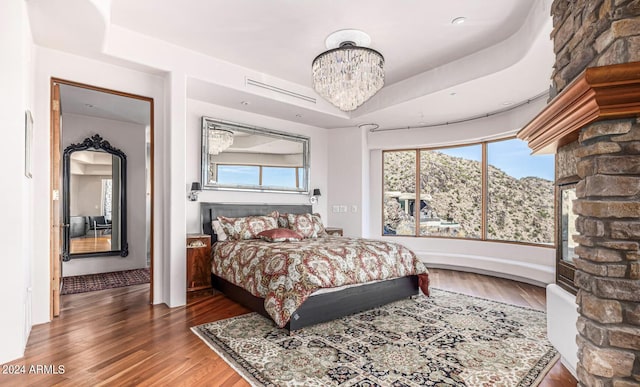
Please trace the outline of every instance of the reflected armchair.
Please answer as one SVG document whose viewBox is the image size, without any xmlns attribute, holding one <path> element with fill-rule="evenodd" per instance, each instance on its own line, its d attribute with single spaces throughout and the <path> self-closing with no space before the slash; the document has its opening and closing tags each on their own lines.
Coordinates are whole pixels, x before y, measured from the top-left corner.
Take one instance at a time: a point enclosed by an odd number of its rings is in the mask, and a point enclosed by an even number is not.
<svg viewBox="0 0 640 387">
<path fill-rule="evenodd" d="M 88 217 L 89 225 L 89 229 L 94 231 L 94 237 L 98 237 L 97 236 L 98 231 L 102 231 L 109 230 L 109 232 L 112 228 L 112 224 L 110 222 L 106 221 L 104 216 L 90 216 Z"/>
</svg>

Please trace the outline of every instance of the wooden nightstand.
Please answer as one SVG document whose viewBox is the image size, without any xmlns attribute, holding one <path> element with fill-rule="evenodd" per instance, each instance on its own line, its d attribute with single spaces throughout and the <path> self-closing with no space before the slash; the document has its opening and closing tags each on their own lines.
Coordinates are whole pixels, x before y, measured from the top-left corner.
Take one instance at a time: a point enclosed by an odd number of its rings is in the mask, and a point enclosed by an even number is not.
<svg viewBox="0 0 640 387">
<path fill-rule="evenodd" d="M 343 230 L 342 228 L 334 227 L 326 227 L 325 229 L 328 234 L 332 236 L 343 236 Z"/>
<path fill-rule="evenodd" d="M 202 290 L 211 288 L 211 239 L 210 235 L 202 234 L 187 234 L 187 292 Z"/>
</svg>

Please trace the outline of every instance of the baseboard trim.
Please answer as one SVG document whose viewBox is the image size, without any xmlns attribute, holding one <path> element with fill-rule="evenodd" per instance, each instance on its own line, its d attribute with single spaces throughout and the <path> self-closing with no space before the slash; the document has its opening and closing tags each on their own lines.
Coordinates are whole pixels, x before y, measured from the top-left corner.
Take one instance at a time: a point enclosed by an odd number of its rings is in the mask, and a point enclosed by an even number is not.
<svg viewBox="0 0 640 387">
<path fill-rule="evenodd" d="M 497 277 L 510 279 L 538 286 L 545 286 L 550 283 L 554 283 L 555 277 L 555 265 L 531 262 L 523 259 L 531 253 L 524 251 L 516 251 L 514 257 L 524 257 L 522 259 L 516 258 L 508 259 L 501 257 L 483 255 L 487 252 L 478 251 L 479 254 L 463 254 L 450 252 L 444 253 L 445 252 L 422 251 L 413 249 L 417 256 L 429 267 L 437 267 L 456 270 L 473 272 Z"/>
<path fill-rule="evenodd" d="M 548 285 L 546 283 L 529 278 L 513 275 L 511 274 L 498 272 L 471 267 L 442 264 L 434 263 L 427 263 L 428 268 L 451 270 L 474 273 L 512 280 L 529 284 L 540 287 L 545 287 Z"/>
<path fill-rule="evenodd" d="M 574 368 L 569 362 L 568 360 L 561 356 L 560 360 L 562 365 L 564 365 L 571 374 L 576 378 L 577 378 L 577 372 Z"/>
</svg>

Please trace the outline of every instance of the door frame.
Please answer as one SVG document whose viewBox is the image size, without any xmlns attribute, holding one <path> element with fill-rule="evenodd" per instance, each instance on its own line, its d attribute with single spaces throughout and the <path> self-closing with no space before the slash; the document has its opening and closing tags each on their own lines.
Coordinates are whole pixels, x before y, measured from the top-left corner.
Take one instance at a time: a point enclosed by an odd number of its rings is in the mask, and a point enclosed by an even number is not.
<svg viewBox="0 0 640 387">
<path fill-rule="evenodd" d="M 154 211 L 155 204 L 154 185 L 155 178 L 154 167 L 154 99 L 150 97 L 124 92 L 58 78 L 52 77 L 50 81 L 50 89 L 53 90 L 55 84 L 60 84 L 83 88 L 90 90 L 107 93 L 149 102 L 150 125 L 149 165 L 150 193 L 149 248 L 150 274 L 149 303 L 152 304 L 154 299 Z M 52 205 L 50 212 L 51 229 L 55 226 L 54 221 L 54 216 L 62 212 L 62 200 L 54 200 L 56 194 L 61 196 L 61 192 L 54 193 L 52 189 L 50 201 Z M 57 176 L 61 176 L 59 169 L 62 164 L 60 159 L 55 160 L 53 151 L 50 156 L 50 175 L 52 180 Z M 54 125 L 53 106 L 53 91 L 51 97 L 52 115 L 50 118 L 51 124 L 51 138 L 57 137 L 61 143 L 62 130 L 61 125 Z M 51 316 L 54 315 L 54 305 L 59 305 L 60 292 L 54 292 L 56 286 L 52 280 L 50 286 L 51 304 Z M 53 264 L 50 268 L 50 278 L 54 278 L 55 274 L 55 263 L 61 266 L 60 259 L 52 248 L 50 259 Z M 59 266 L 58 274 L 61 275 L 61 267 Z M 60 238 L 62 238 L 62 233 L 58 233 Z M 57 211 L 54 207 L 57 205 Z"/>
<path fill-rule="evenodd" d="M 50 166 L 51 170 L 50 177 L 51 190 L 50 205 L 50 274 L 49 278 L 50 288 L 50 318 L 51 320 L 60 314 L 60 290 L 61 268 L 61 241 L 64 227 L 61 215 L 61 205 L 60 195 L 62 186 L 60 181 L 61 171 L 61 161 L 60 120 L 61 116 L 60 111 L 60 103 L 59 84 L 52 82 L 50 98 L 51 102 L 50 107 L 51 120 L 50 137 Z"/>
</svg>

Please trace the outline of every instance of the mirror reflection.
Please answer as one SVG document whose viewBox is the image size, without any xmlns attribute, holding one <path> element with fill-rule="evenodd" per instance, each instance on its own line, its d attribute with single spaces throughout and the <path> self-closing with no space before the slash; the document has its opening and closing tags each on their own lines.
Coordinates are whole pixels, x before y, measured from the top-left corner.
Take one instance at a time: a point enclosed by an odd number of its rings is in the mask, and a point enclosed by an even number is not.
<svg viewBox="0 0 640 387">
<path fill-rule="evenodd" d="M 110 255 L 120 255 L 124 257 L 128 255 L 128 246 L 126 238 L 126 196 L 125 184 L 126 178 L 126 156 L 121 150 L 114 148 L 99 135 L 95 135 L 79 144 L 72 144 L 64 150 L 63 161 L 63 215 L 64 221 L 63 262 L 75 258 Z"/>
<path fill-rule="evenodd" d="M 86 151 L 74 152 L 71 156 L 70 169 L 70 247 L 69 251 L 71 254 L 120 250 L 120 224 L 119 201 L 114 199 L 119 197 L 120 158 L 102 151 Z"/>
<path fill-rule="evenodd" d="M 216 120 L 203 116 L 202 123 L 202 181 L 205 188 L 217 188 L 287 192 L 308 192 L 309 148 L 309 138 L 292 134 Z"/>
<path fill-rule="evenodd" d="M 572 210 L 573 201 L 577 199 L 575 185 L 570 185 L 572 186 L 561 187 L 560 200 L 561 222 L 560 229 L 562 256 L 562 260 L 569 262 L 572 262 L 577 256 L 575 252 L 575 248 L 578 244 L 573 239 L 573 235 L 577 235 L 576 225 L 577 215 Z"/>
</svg>

